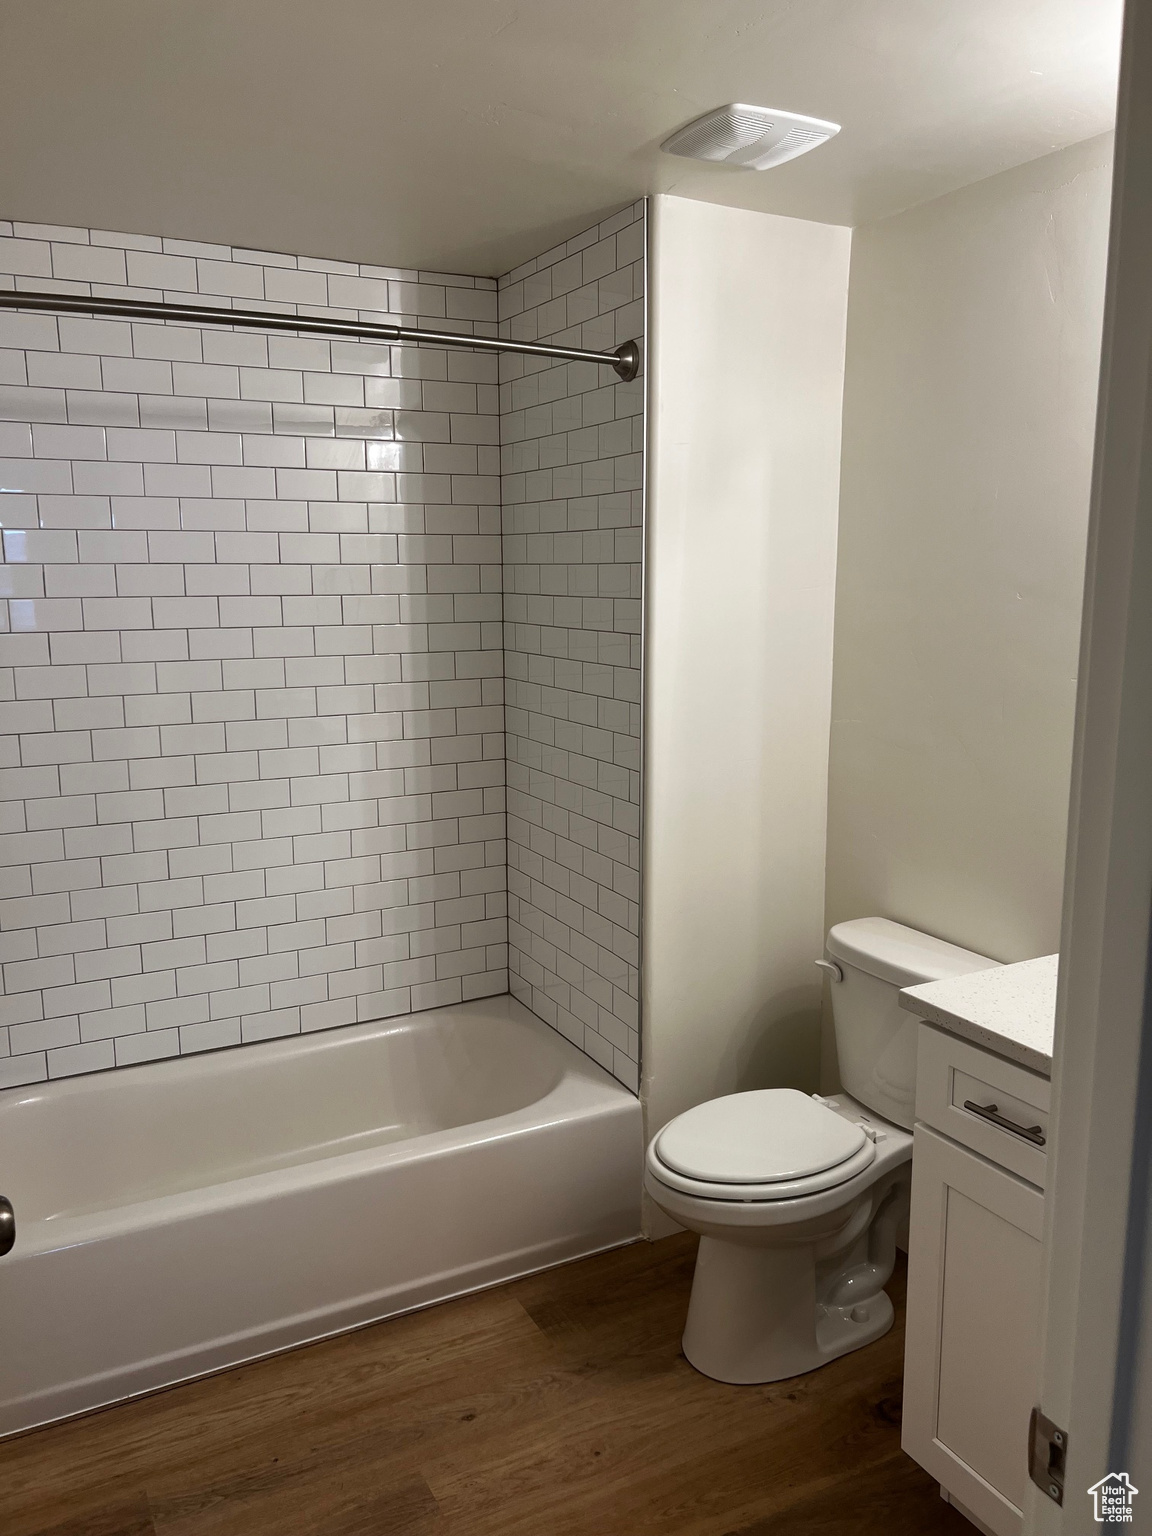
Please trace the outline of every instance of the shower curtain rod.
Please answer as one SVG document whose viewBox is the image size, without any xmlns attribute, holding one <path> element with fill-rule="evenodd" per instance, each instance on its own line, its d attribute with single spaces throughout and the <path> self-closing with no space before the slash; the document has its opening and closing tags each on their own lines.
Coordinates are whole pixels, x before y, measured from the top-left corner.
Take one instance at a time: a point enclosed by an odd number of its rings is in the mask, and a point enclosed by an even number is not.
<svg viewBox="0 0 1152 1536">
<path fill-rule="evenodd" d="M 411 342 L 566 359 L 611 366 L 625 383 L 637 378 L 641 355 L 634 339 L 609 352 L 492 337 L 475 336 L 388 324 L 208 307 L 176 303 L 28 291 L 0 290 L 0 309 L 21 309 L 110 317 L 218 325 L 382 342 Z"/>
</svg>

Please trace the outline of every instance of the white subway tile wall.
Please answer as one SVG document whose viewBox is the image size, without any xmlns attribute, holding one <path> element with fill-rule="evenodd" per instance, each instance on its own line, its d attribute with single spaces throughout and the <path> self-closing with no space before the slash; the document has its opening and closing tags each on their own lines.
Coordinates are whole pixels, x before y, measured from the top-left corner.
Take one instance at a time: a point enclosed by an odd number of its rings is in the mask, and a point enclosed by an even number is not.
<svg viewBox="0 0 1152 1536">
<path fill-rule="evenodd" d="M 500 363 L 508 812 L 509 963 L 511 992 L 634 1090 L 638 1082 L 639 842 L 644 384 L 619 382 L 601 366 L 502 356 Z M 500 334 L 605 350 L 645 334 L 645 204 L 639 203 L 499 280 Z"/>
<path fill-rule="evenodd" d="M 498 362 L 490 356 L 432 348 L 375 346 L 188 326 L 0 313 L 0 519 L 3 529 L 0 731 L 0 1087 L 379 1017 L 507 990 Z M 108 232 L 0 223 L 0 285 L 365 316 L 495 335 L 497 293 L 492 279 L 387 269 Z"/>
</svg>

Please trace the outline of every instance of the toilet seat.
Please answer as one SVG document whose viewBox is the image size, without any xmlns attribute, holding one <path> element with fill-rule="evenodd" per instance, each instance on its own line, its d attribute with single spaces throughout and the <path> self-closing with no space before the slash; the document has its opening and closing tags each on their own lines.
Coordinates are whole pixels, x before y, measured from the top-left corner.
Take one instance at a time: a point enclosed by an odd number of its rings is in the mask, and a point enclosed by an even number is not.
<svg viewBox="0 0 1152 1536">
<path fill-rule="evenodd" d="M 651 1142 L 647 1159 L 650 1172 L 663 1185 L 698 1197 L 746 1203 L 792 1199 L 826 1190 L 851 1180 L 874 1161 L 877 1147 L 862 1125 L 794 1089 L 768 1089 L 725 1096 L 697 1106 L 672 1120 Z"/>
</svg>

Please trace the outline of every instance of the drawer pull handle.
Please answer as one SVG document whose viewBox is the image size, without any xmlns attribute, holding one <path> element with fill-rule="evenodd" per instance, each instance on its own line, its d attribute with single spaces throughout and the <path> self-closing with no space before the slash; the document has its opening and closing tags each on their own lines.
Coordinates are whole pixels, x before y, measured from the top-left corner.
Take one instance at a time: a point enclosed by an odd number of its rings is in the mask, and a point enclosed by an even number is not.
<svg viewBox="0 0 1152 1536">
<path fill-rule="evenodd" d="M 965 1100 L 963 1108 L 1001 1128 L 1019 1136 L 1037 1146 L 1044 1146 L 1047 1140 L 1040 1125 L 1025 1127 L 1000 1114 L 996 1104 L 982 1106 L 971 1100 Z"/>
</svg>

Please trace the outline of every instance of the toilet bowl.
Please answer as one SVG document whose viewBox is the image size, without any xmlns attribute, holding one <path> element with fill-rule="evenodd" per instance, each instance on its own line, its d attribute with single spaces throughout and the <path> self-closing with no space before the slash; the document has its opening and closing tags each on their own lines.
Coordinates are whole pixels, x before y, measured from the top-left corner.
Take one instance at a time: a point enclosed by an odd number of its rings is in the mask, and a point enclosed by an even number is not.
<svg viewBox="0 0 1152 1536">
<path fill-rule="evenodd" d="M 870 1114 L 845 1095 L 821 1101 L 784 1088 L 734 1095 L 698 1107 L 726 1114 L 729 1124 L 725 1156 L 710 1164 L 705 1156 L 696 1161 L 702 1177 L 686 1176 L 660 1153 L 683 1165 L 675 1137 L 668 1153 L 669 1132 L 692 1130 L 690 1110 L 649 1144 L 645 1175 L 646 1191 L 663 1210 L 701 1237 L 683 1344 L 686 1359 L 705 1375 L 730 1383 L 770 1382 L 803 1373 L 882 1336 L 893 1324 L 893 1309 L 884 1289 L 894 1267 L 897 1234 L 907 1215 L 912 1135 Z M 805 1159 L 769 1156 L 755 1130 L 782 1118 L 794 1126 L 804 1105 L 809 1162 L 826 1157 L 826 1167 L 796 1176 Z M 747 1129 L 746 1157 L 742 1162 L 734 1145 Z"/>
<path fill-rule="evenodd" d="M 917 1020 L 898 1008 L 897 993 L 904 986 L 992 967 L 996 962 L 882 918 L 839 924 L 828 936 L 826 969 L 833 973 L 833 1013 L 844 1092 L 825 1098 L 786 1088 L 752 1090 L 707 1101 L 674 1118 L 652 1138 L 646 1154 L 645 1188 L 655 1203 L 681 1225 L 701 1235 L 683 1342 L 685 1357 L 703 1374 L 728 1383 L 766 1383 L 804 1373 L 881 1337 L 893 1325 L 893 1307 L 884 1289 L 894 1268 L 898 1236 L 906 1226 L 910 1190 Z"/>
</svg>

